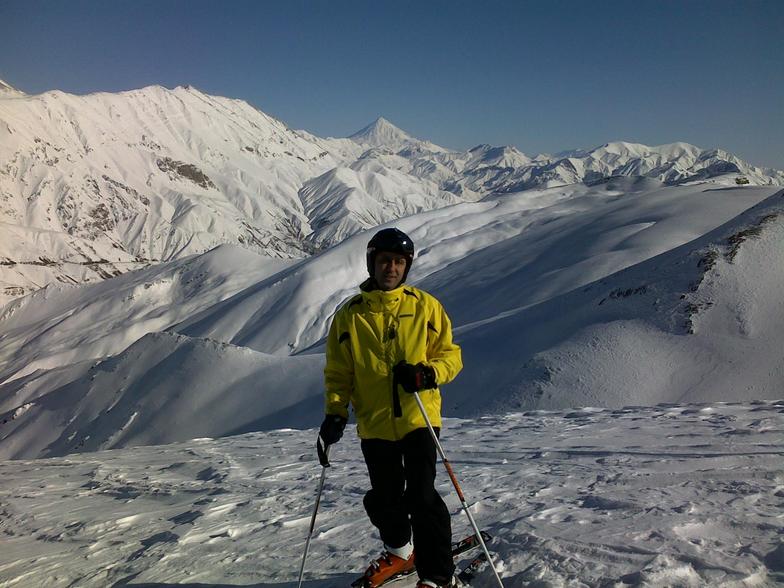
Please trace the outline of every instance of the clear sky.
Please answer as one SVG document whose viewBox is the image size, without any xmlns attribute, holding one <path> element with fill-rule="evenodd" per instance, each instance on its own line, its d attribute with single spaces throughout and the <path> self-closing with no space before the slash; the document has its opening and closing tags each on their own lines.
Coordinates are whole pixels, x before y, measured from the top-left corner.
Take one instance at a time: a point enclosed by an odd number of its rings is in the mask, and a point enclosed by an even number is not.
<svg viewBox="0 0 784 588">
<path fill-rule="evenodd" d="M 684 140 L 704 148 L 721 147 L 754 164 L 784 169 L 784 0 L 764 1 L 510 1 L 268 1 L 134 0 L 69 1 L 0 0 L 0 78 L 28 94 L 58 89 L 74 93 L 127 90 L 157 83 L 169 87 L 190 84 L 208 93 L 244 99 L 291 126 L 322 136 L 347 136 L 382 116 L 415 136 L 459 150 L 482 143 L 514 145 L 529 154 L 595 146 L 617 139 L 654 145 Z"/>
</svg>

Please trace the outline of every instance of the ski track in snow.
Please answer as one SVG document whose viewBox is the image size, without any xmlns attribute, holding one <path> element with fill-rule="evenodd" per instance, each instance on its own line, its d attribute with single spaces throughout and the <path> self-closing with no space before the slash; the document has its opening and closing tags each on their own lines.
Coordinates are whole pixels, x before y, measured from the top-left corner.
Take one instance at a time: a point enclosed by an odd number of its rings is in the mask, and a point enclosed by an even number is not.
<svg viewBox="0 0 784 588">
<path fill-rule="evenodd" d="M 442 440 L 480 527 L 495 536 L 490 546 L 506 587 L 738 586 L 774 586 L 784 582 L 784 459 L 784 401 L 762 401 L 750 403 L 540 411 L 483 417 L 475 420 L 447 419 Z M 245 586 L 294 588 L 320 473 L 314 450 L 315 431 L 290 429 L 218 439 L 199 439 L 179 444 L 108 451 L 41 460 L 0 462 L 0 585 L 4 587 L 51 586 Z M 363 510 L 361 501 L 369 483 L 352 427 L 334 451 L 307 564 L 304 587 L 319 588 L 346 586 L 381 545 Z M 452 512 L 454 537 L 468 535 L 471 529 L 442 467 L 436 483 Z M 487 569 L 475 581 L 477 588 L 495 585 Z"/>
</svg>

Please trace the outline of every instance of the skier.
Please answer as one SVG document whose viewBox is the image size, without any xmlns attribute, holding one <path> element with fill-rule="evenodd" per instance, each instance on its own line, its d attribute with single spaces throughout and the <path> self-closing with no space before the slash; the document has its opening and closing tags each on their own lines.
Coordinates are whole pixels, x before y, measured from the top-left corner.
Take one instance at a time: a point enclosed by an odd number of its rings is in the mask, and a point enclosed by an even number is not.
<svg viewBox="0 0 784 588">
<path fill-rule="evenodd" d="M 451 551 L 451 524 L 449 511 L 434 486 L 436 470 L 436 448 L 413 394 L 418 391 L 436 433 L 441 432 L 440 393 L 437 386 L 452 381 L 462 368 L 460 348 L 452 340 L 451 323 L 442 306 L 432 295 L 404 283 L 414 260 L 414 244 L 406 234 L 394 227 L 378 231 L 368 243 L 366 258 L 369 278 L 359 286 L 361 292 L 344 303 L 334 316 L 327 339 L 325 377 L 325 418 L 320 429 L 321 444 L 317 444 L 321 465 L 328 465 L 326 448 L 341 438 L 347 421 L 349 401 L 353 407 L 363 454 L 369 474 L 371 488 L 364 497 L 364 506 L 373 525 L 378 528 L 384 547 L 381 557 L 372 562 L 365 573 L 365 585 L 372 588 L 395 576 L 416 571 L 419 577 L 418 588 L 455 587 L 454 566 Z"/>
</svg>

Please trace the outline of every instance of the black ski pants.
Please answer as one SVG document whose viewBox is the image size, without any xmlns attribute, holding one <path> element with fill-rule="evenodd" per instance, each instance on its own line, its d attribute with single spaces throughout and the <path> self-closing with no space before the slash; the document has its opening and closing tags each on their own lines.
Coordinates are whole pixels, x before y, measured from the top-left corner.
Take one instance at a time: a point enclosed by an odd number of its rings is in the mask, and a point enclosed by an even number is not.
<svg viewBox="0 0 784 588">
<path fill-rule="evenodd" d="M 370 477 L 371 489 L 364 498 L 364 505 L 372 523 L 378 528 L 383 542 L 390 548 L 403 547 L 413 537 L 416 567 L 420 578 L 432 580 L 440 584 L 445 583 L 452 577 L 455 568 L 451 552 L 451 523 L 450 514 L 443 500 L 434 487 L 436 471 L 436 446 L 427 428 L 420 428 L 413 431 L 398 441 L 367 439 L 361 441 L 361 446 Z"/>
</svg>

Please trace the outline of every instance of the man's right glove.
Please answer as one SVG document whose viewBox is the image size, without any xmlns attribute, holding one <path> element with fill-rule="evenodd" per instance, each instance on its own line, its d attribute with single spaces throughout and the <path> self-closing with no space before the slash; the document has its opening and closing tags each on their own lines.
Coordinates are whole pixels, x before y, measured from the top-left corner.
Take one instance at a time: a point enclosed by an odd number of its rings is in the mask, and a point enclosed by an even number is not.
<svg viewBox="0 0 784 588">
<path fill-rule="evenodd" d="M 323 467 L 329 467 L 330 464 L 328 460 L 327 451 L 328 447 L 341 439 L 347 422 L 347 419 L 339 415 L 332 415 L 328 414 L 322 423 L 317 441 L 317 452 L 320 463 Z"/>
</svg>

